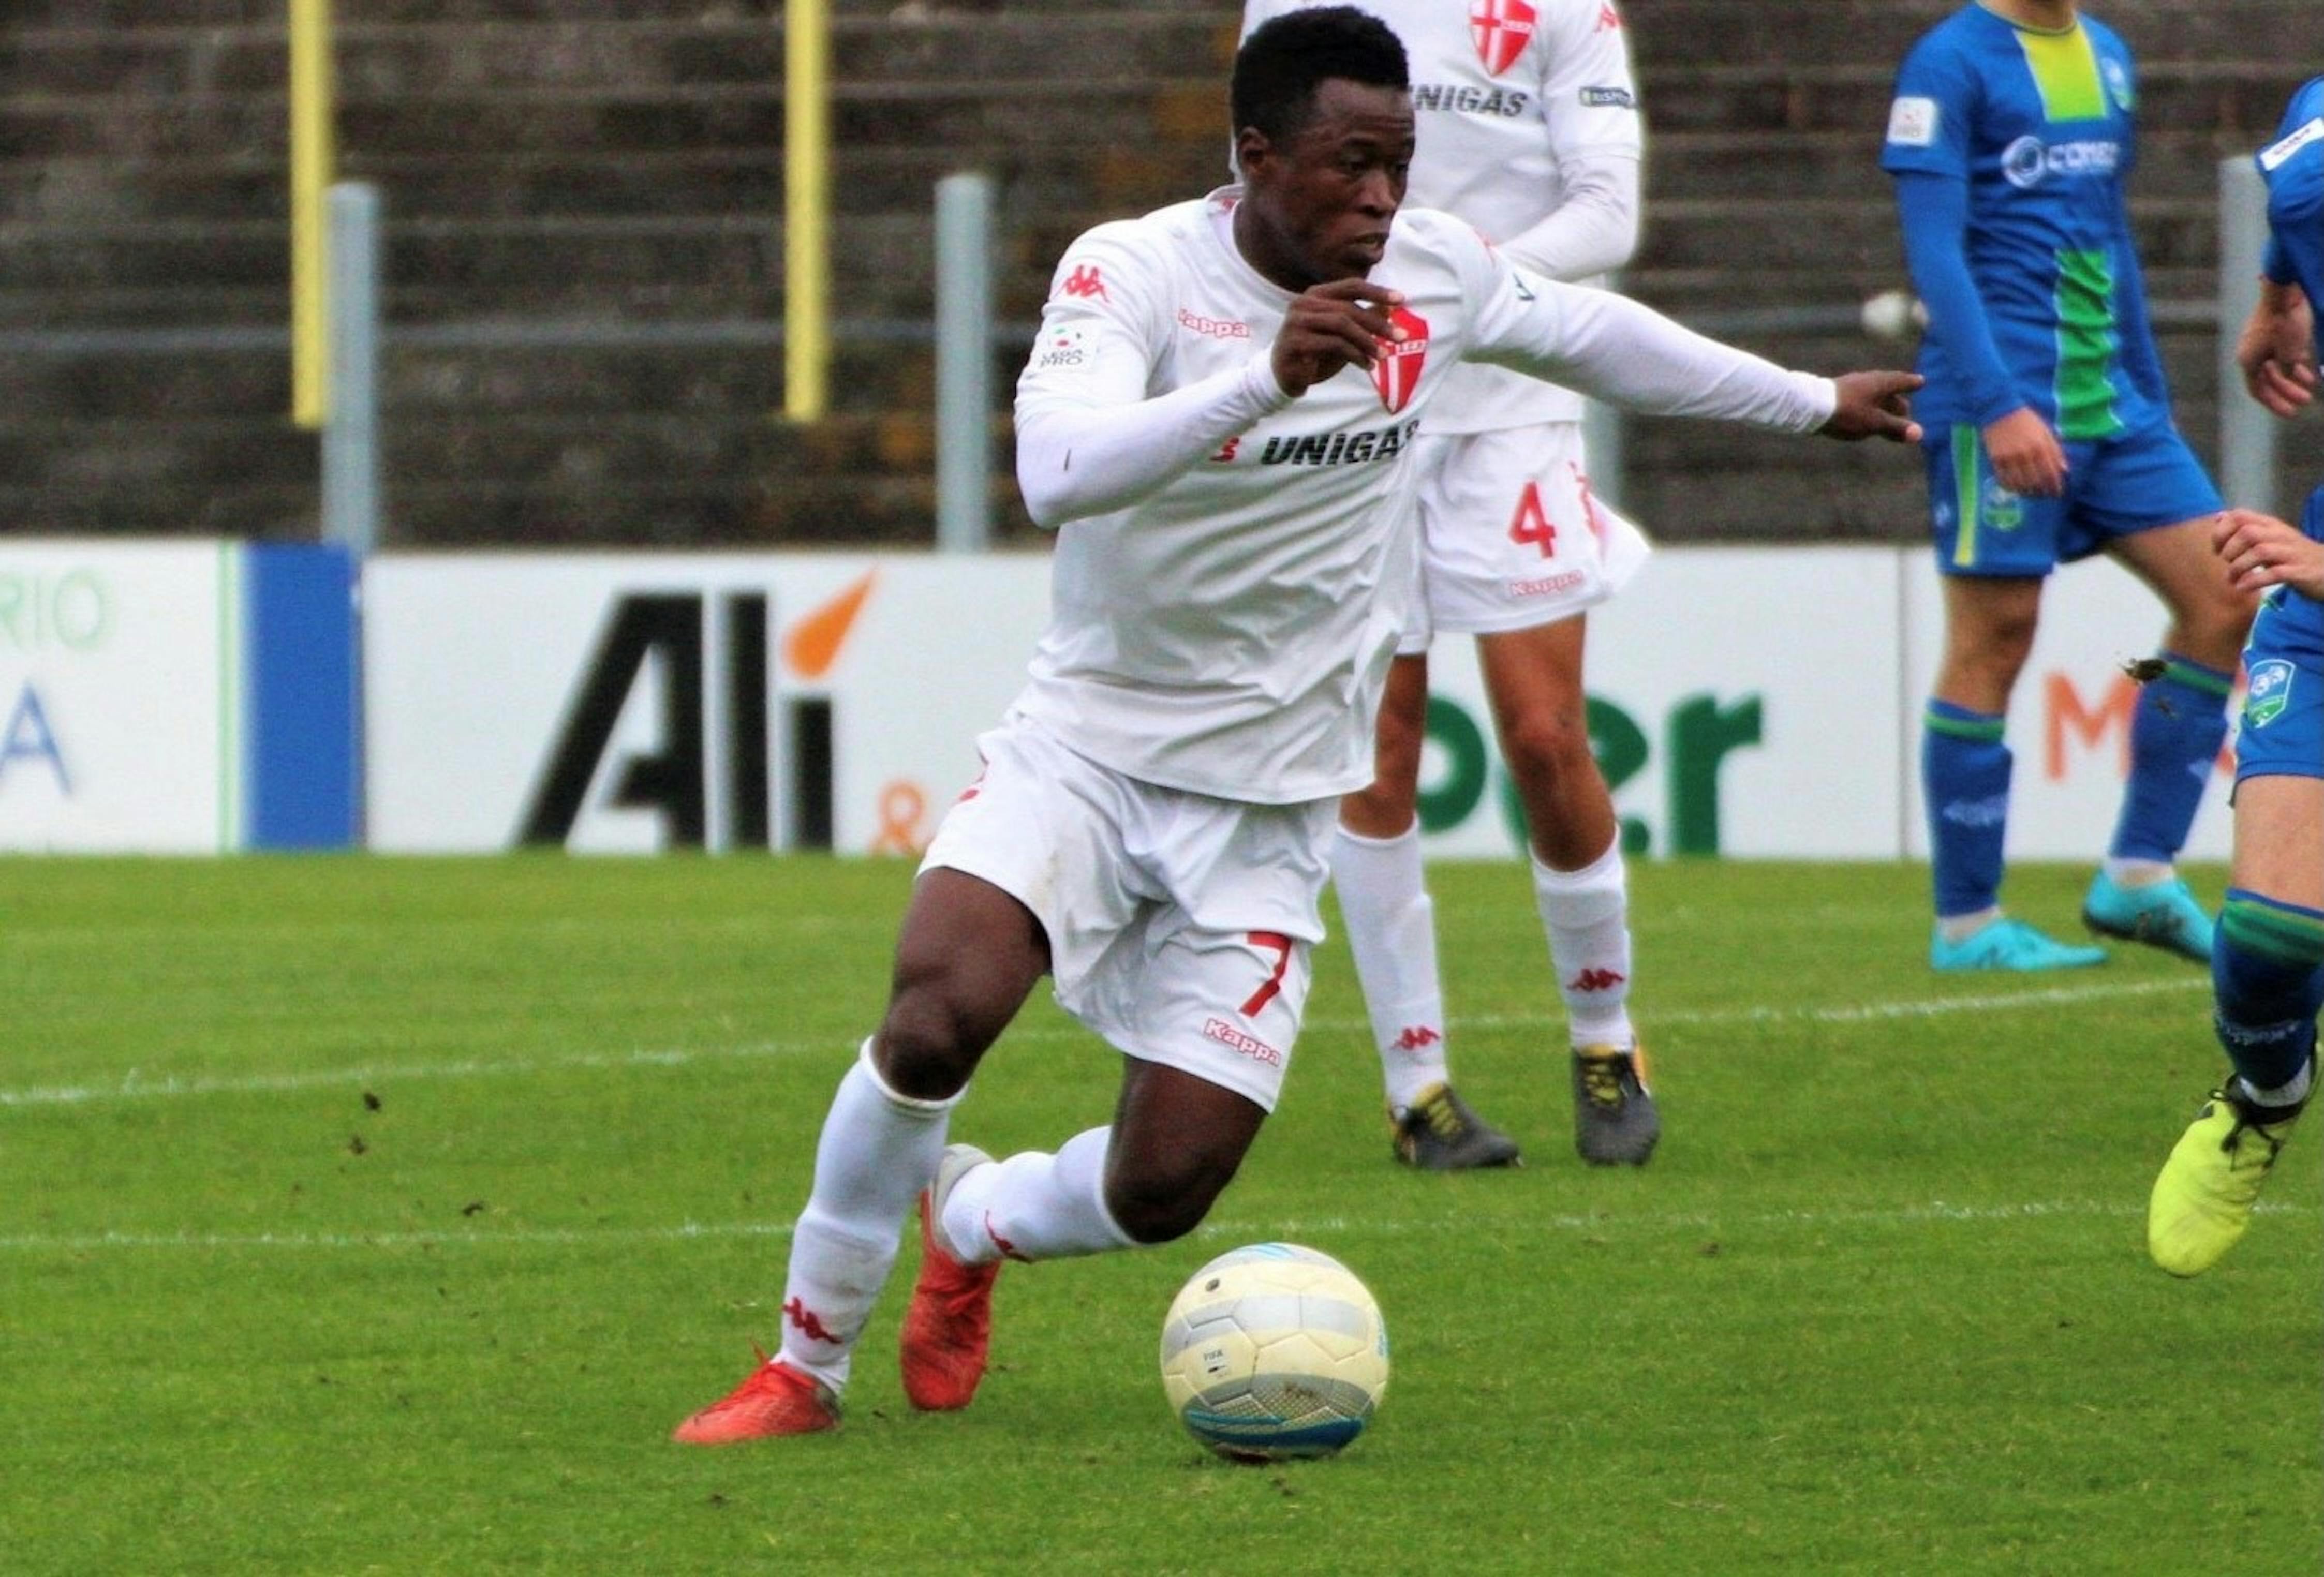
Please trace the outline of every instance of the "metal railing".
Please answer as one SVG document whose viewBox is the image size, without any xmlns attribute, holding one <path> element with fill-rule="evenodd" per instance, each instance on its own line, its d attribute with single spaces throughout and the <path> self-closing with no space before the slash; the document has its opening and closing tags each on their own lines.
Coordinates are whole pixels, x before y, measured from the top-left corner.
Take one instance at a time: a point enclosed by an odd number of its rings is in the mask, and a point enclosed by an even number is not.
<svg viewBox="0 0 2324 1577">
<path fill-rule="evenodd" d="M 345 182 L 329 189 L 334 400 L 323 429 L 321 488 L 325 537 L 366 552 L 378 544 L 382 512 L 379 364 L 382 347 L 475 350 L 654 347 L 781 348 L 787 340 L 782 322 L 745 318 L 635 321 L 593 318 L 485 318 L 430 324 L 389 325 L 381 315 L 382 199 L 369 185 Z M 978 552 L 990 545 L 991 358 L 994 349 L 1028 346 L 1038 326 L 994 317 L 992 179 L 989 175 L 964 172 L 938 182 L 936 194 L 936 301 L 934 319 L 840 318 L 830 327 L 835 343 L 935 346 L 936 352 L 936 547 L 946 552 Z M 2265 228 L 2265 186 L 2248 158 L 2231 158 L 2219 166 L 2219 280 L 2217 300 L 2152 302 L 2149 316 L 2158 327 L 2216 331 L 2220 377 L 2218 483 L 2230 499 L 2277 512 L 2277 426 L 2255 402 L 2235 396 L 2241 378 L 2233 358 L 2236 334 L 2255 303 Z M 0 330 L 0 354 L 69 357 L 104 355 L 285 354 L 292 342 L 288 326 Z M 1689 326 L 1720 338 L 1870 332 L 1859 303 L 1753 308 L 1690 313 Z M 1586 419 L 1594 485 L 1616 504 L 1622 499 L 1624 413 L 1591 401 Z"/>
</svg>

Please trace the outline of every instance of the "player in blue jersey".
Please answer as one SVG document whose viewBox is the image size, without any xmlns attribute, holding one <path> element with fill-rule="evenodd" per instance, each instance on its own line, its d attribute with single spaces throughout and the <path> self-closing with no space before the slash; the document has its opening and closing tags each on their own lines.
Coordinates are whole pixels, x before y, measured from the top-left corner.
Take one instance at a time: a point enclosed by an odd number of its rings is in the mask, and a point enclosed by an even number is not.
<svg viewBox="0 0 2324 1577">
<path fill-rule="evenodd" d="M 2184 1277 L 2204 1271 L 2242 1236 L 2271 1167 L 2307 1101 L 2314 1080 L 2319 1006 L 2324 1006 L 2324 486 L 2310 495 L 2301 528 L 2250 512 L 2232 511 L 2214 526 L 2215 544 L 2238 585 L 2264 594 L 2245 656 L 2250 685 L 2238 737 L 2234 862 L 2212 954 L 2216 1030 L 2233 1072 L 2209 1097 L 2157 1176 L 2149 1204 L 2149 1252 L 2163 1268 Z M 2257 158 L 2268 188 L 2271 233 L 2259 302 L 2239 339 L 2237 357 L 2250 394 L 2273 413 L 2289 418 L 2312 401 L 2318 383 L 2318 319 L 2324 315 L 2324 76 L 2298 90 L 2273 142 Z"/>
<path fill-rule="evenodd" d="M 2209 957 L 2212 924 L 2173 869 L 2227 729 L 2226 706 L 2253 599 L 2231 586 L 2208 540 L 2221 499 L 2173 424 L 2126 214 L 2124 182 L 2134 158 L 2135 69 L 2123 41 L 2068 0 L 1986 0 L 1958 12 L 1920 39 L 1900 70 L 1881 162 L 1895 179 L 1910 272 L 1930 318 L 1919 368 L 1929 380 L 1921 401 L 1937 559 L 1944 578 L 1946 642 L 1923 724 L 1923 779 L 1930 825 L 1936 918 L 1931 960 L 1939 970 L 2042 970 L 2101 964 L 2101 948 L 2063 944 L 2003 912 L 1999 899 L 2012 761 L 2003 734 L 2007 704 L 2034 638 L 2043 579 L 2057 565 L 2105 550 L 2156 591 L 2170 613 L 2159 675 L 2144 685 L 2132 722 L 2129 784 L 2107 855 L 2084 899 L 2083 920 L 2096 933 L 2145 941 L 2195 960 Z"/>
</svg>

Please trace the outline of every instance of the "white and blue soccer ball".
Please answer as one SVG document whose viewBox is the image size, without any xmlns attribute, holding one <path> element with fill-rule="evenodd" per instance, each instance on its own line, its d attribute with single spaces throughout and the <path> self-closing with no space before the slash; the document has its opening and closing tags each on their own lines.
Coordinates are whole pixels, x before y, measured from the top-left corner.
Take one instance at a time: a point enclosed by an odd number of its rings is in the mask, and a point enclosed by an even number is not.
<svg viewBox="0 0 2324 1577">
<path fill-rule="evenodd" d="M 1264 1243 L 1234 1250 L 1208 1262 L 1185 1283 L 1167 1311 L 1161 1341 L 1161 1372 L 1167 1401 L 1191 1435 L 1222 1456 L 1244 1462 L 1321 1457 L 1337 1453 L 1363 1432 L 1386 1390 L 1389 1377 L 1389 1342 L 1379 1306 L 1367 1287 L 1345 1265 L 1318 1250 L 1293 1244 Z"/>
</svg>

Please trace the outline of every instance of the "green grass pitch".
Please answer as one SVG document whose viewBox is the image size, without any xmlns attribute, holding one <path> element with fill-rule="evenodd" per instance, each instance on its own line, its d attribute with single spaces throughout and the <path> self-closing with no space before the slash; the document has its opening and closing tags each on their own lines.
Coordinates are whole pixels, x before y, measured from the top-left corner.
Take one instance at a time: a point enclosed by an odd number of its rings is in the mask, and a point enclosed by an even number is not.
<svg viewBox="0 0 2324 1577">
<path fill-rule="evenodd" d="M 1637 864 L 1637 1012 L 1655 1054 L 1666 1138 L 1645 1170 L 1592 1171 L 1572 1157 L 1562 1022 L 1520 869 L 1450 864 L 1434 878 L 1461 1088 L 1526 1146 L 1522 1171 L 1443 1178 L 1393 1167 L 1348 955 L 1327 946 L 1283 1107 L 1202 1232 L 1155 1251 L 1010 1269 L 999 1285 L 994 1372 L 966 1413 L 916 1416 L 903 1403 L 892 1354 L 913 1245 L 872 1323 L 838 1434 L 706 1452 L 667 1442 L 677 1419 L 730 1388 L 776 1330 L 782 1264 L 827 1095 L 881 1006 L 906 866 L 805 859 L 0 860 L 0 1568 L 11 1572 L 966 1572 L 2272 1573 L 2317 1570 L 2324 1545 L 2319 1132 L 2295 1139 L 2248 1239 L 2207 1278 L 2179 1284 L 2144 1261 L 2142 1212 L 2153 1172 L 2217 1069 L 2204 971 L 2142 951 L 2069 977 L 1937 978 L 1925 969 L 1924 873 L 1909 865 Z M 1184 1276 L 1217 1251 L 1269 1237 L 1307 1241 L 1350 1262 L 1378 1293 L 1395 1342 L 1395 1381 L 1371 1431 L 1337 1461 L 1254 1469 L 1208 1459 L 1167 1416 L 1155 1368 L 1161 1314 Z M 995 1151 L 1053 1144 L 1110 1111 L 1117 1063 L 1041 996 L 990 1058 L 953 1130 Z M 2012 874 L 2014 908 L 2070 934 L 2080 872 L 2029 866 Z"/>
</svg>

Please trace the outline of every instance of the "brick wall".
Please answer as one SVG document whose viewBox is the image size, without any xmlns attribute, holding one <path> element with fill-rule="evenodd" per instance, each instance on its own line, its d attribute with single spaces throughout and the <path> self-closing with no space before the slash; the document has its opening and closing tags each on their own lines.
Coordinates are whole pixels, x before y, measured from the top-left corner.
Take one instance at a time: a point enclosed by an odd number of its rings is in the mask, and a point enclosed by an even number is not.
<svg viewBox="0 0 2324 1577">
<path fill-rule="evenodd" d="M 388 208 L 387 486 L 391 541 L 663 544 L 926 541 L 932 514 L 929 189 L 944 172 L 981 167 L 1001 181 L 1002 316 L 1029 322 L 1059 247 L 1085 224 L 1195 193 L 1220 178 L 1232 6 L 1093 0 L 839 1 L 835 31 L 835 311 L 841 323 L 831 420 L 804 430 L 781 422 L 781 353 L 767 342 L 640 344 L 634 332 L 657 323 L 779 322 L 783 309 L 780 0 L 339 0 L 341 175 L 379 185 Z M 287 273 L 284 44 L 281 0 L 26 0 L 0 40 L 0 530 L 313 535 L 317 441 L 288 424 Z M 1827 321 L 1903 275 L 1877 148 L 1894 63 L 1914 34 L 1952 7 L 1924 0 L 1628 0 L 1651 120 L 1648 238 L 1629 280 L 1637 295 L 1792 364 L 1832 369 L 1903 355 Z M 2214 166 L 2256 143 L 2309 62 L 2318 0 L 2119 0 L 2102 10 L 2143 52 L 2147 96 L 2136 209 L 2158 300 L 2209 298 Z M 1669 421 L 1633 428 L 1628 502 L 1668 539 L 1918 535 L 1917 469 L 1901 457 Z M 2166 336 L 2185 427 L 2209 451 L 2217 389 L 2207 328 Z M 597 327 L 591 343 L 485 343 L 492 322 Z M 244 347 L 190 351 L 118 331 L 238 329 Z M 996 503 L 1010 534 L 1028 533 L 1008 484 L 1005 413 L 995 412 Z M 1776 334 L 1734 312 L 1820 309 L 1818 327 Z M 2286 465 L 2324 472 L 2311 423 Z M 1009 348 L 994 358 L 1002 398 L 1021 356 Z"/>
</svg>

